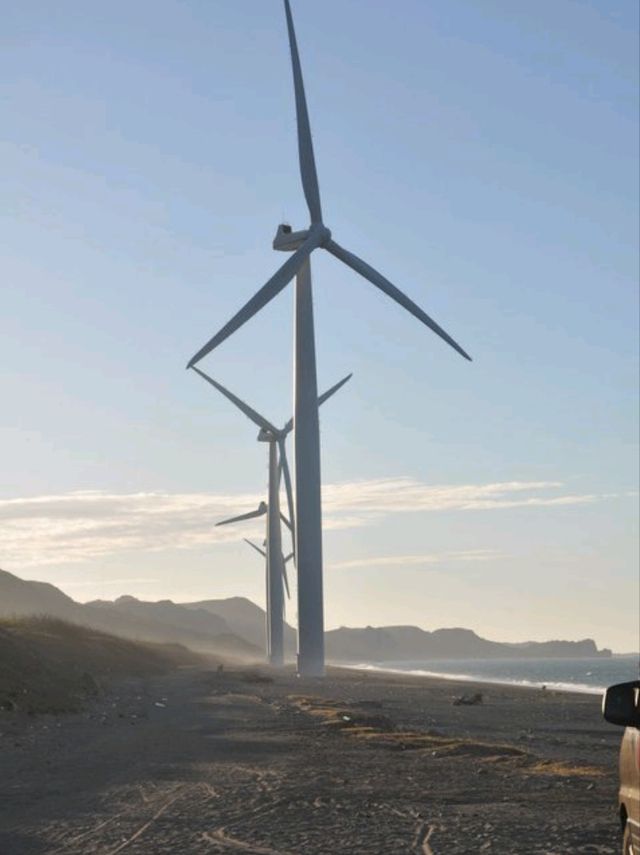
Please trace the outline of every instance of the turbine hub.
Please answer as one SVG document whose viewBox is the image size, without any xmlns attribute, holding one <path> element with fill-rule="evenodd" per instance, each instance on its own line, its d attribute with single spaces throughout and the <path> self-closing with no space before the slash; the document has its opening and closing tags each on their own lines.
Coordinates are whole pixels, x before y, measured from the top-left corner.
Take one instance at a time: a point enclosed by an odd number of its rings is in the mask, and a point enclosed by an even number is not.
<svg viewBox="0 0 640 855">
<path fill-rule="evenodd" d="M 321 235 L 321 240 L 320 245 L 324 246 L 331 240 L 332 236 L 331 230 L 322 223 L 316 228 L 319 228 Z"/>
</svg>

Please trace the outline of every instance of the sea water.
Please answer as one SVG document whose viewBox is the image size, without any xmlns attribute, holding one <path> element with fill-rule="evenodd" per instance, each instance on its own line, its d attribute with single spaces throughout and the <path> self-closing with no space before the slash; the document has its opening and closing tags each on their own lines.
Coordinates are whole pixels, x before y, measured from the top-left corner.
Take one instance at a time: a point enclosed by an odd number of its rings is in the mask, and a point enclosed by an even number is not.
<svg viewBox="0 0 640 855">
<path fill-rule="evenodd" d="M 640 679 L 638 656 L 614 656 L 610 658 L 587 658 L 565 659 L 554 658 L 538 659 L 446 659 L 395 662 L 363 663 L 352 666 L 360 669 L 428 676 L 456 680 L 499 684 L 556 690 L 601 694 L 608 686 L 616 683 Z"/>
</svg>

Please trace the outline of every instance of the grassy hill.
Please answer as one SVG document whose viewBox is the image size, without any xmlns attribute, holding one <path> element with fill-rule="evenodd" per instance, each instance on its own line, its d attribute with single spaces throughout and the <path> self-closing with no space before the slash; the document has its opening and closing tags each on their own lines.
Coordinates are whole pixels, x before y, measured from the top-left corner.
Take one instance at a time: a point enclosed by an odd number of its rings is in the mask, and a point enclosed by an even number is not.
<svg viewBox="0 0 640 855">
<path fill-rule="evenodd" d="M 27 713 L 72 711 L 79 708 L 86 699 L 98 693 L 103 682 L 114 678 L 158 674 L 180 666 L 203 664 L 204 658 L 179 645 L 166 645 L 131 641 L 54 618 L 34 616 L 0 620 L 0 709 Z"/>
</svg>

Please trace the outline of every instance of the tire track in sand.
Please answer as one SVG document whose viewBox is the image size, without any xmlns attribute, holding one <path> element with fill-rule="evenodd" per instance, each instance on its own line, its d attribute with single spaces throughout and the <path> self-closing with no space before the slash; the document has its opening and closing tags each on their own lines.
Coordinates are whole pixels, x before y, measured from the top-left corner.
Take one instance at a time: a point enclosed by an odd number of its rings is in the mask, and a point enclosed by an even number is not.
<svg viewBox="0 0 640 855">
<path fill-rule="evenodd" d="M 156 812 L 150 819 L 141 826 L 129 837 L 115 848 L 110 850 L 106 855 L 115 855 L 120 852 L 136 840 L 174 803 L 183 795 L 185 789 L 187 789 L 187 784 L 177 788 L 178 792 L 167 800 Z"/>
<path fill-rule="evenodd" d="M 248 842 L 234 837 L 227 834 L 224 828 L 219 828 L 212 832 L 207 832 L 203 833 L 202 838 L 208 842 L 223 846 L 225 848 L 250 853 L 254 853 L 254 855 L 294 855 L 296 854 L 283 850 L 277 850 Z"/>
</svg>

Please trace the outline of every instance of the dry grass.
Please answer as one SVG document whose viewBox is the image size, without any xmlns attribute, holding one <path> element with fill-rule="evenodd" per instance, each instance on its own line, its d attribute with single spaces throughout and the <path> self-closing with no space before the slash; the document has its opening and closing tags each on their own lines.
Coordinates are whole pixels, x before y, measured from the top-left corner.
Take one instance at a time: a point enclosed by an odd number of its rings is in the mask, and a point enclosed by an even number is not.
<svg viewBox="0 0 640 855">
<path fill-rule="evenodd" d="M 404 731 L 389 733 L 379 732 L 362 728 L 353 733 L 355 737 L 372 742 L 377 746 L 397 750 L 415 750 L 428 751 L 434 756 L 470 756 L 489 759 L 496 759 L 525 756 L 525 752 L 520 748 L 507 744 L 491 743 L 468 739 L 433 736 L 427 733 Z"/>
<path fill-rule="evenodd" d="M 606 772 L 598 767 L 567 764 L 560 761 L 540 761 L 526 770 L 529 774 L 546 775 L 557 777 L 583 777 L 590 778 L 606 776 Z"/>
<path fill-rule="evenodd" d="M 348 736 L 361 740 L 367 744 L 394 750 L 414 750 L 428 751 L 435 756 L 472 756 L 489 759 L 498 759 L 527 756 L 525 751 L 513 745 L 490 743 L 474 740 L 434 735 L 427 732 L 409 731 L 396 728 L 392 720 L 383 715 L 370 713 L 347 707 L 339 702 L 302 696 L 291 695 L 289 699 L 295 707 L 309 715 L 320 720 L 323 726 L 341 730 Z"/>
<path fill-rule="evenodd" d="M 180 645 L 165 645 L 131 641 L 46 616 L 0 619 L 0 708 L 6 711 L 41 712 L 60 712 L 78 709 L 87 698 L 98 693 L 103 680 L 115 677 L 161 673 L 182 665 L 198 664 L 203 659 Z"/>
<path fill-rule="evenodd" d="M 604 777 L 606 773 L 598 767 L 537 759 L 521 748 L 510 744 L 494 743 L 471 739 L 445 736 L 422 731 L 410 731 L 397 727 L 387 717 L 347 706 L 341 702 L 291 694 L 288 699 L 292 705 L 314 718 L 318 719 L 323 726 L 340 731 L 347 736 L 374 747 L 400 751 L 425 751 L 436 757 L 473 757 L 489 763 L 520 759 L 524 762 L 521 767 L 523 772 L 534 775 L 567 778 L 595 778 Z"/>
</svg>

